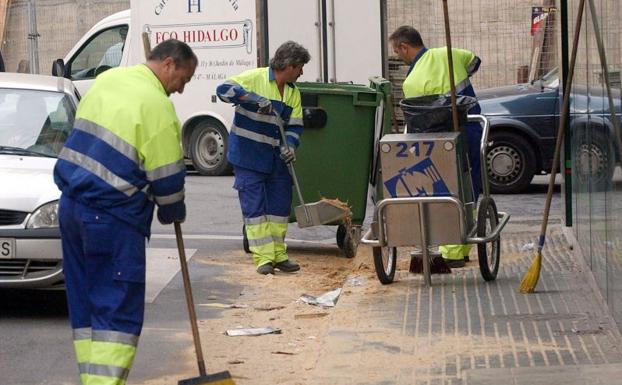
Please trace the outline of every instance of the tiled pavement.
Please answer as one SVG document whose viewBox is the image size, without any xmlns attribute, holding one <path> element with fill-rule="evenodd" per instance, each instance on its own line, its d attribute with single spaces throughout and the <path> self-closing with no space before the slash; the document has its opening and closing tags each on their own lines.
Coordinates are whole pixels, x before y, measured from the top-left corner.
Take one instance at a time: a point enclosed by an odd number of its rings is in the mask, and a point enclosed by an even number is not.
<svg viewBox="0 0 622 385">
<path fill-rule="evenodd" d="M 535 294 L 525 295 L 518 293 L 517 289 L 521 278 L 530 266 L 534 251 L 521 251 L 522 246 L 532 241 L 533 234 L 520 233 L 505 235 L 502 241 L 502 265 L 496 282 L 484 283 L 477 266 L 456 270 L 451 275 L 433 276 L 433 287 L 425 288 L 421 277 L 398 270 L 394 284 L 382 286 L 376 281 L 366 281 L 360 286 L 347 285 L 332 316 L 331 326 L 313 377 L 313 384 L 431 384 L 471 385 L 508 384 L 565 384 L 622 383 L 622 356 L 620 335 L 608 315 L 600 295 L 594 288 L 591 276 L 579 256 L 572 252 L 559 227 L 554 226 L 547 238 L 542 274 Z"/>
</svg>

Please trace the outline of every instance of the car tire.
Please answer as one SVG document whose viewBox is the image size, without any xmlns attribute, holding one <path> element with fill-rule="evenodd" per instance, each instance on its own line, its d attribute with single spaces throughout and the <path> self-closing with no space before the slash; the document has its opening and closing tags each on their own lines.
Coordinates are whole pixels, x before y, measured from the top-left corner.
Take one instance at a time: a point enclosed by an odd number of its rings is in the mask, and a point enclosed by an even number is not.
<svg viewBox="0 0 622 385">
<path fill-rule="evenodd" d="M 228 133 L 224 126 L 218 122 L 207 120 L 203 120 L 194 127 L 189 139 L 189 154 L 195 169 L 200 174 L 206 176 L 210 176 L 231 175 L 232 168 L 226 158 L 226 154 L 228 142 Z"/>
<path fill-rule="evenodd" d="M 579 183 L 587 188 L 590 183 L 592 191 L 603 191 L 610 187 L 615 168 L 615 155 L 612 139 L 605 132 L 595 129 L 591 131 L 591 141 L 574 143 L 573 150 L 573 157 L 575 173 L 577 179 Z M 581 134 L 577 137 L 582 138 Z"/>
<path fill-rule="evenodd" d="M 528 187 L 532 180 L 536 169 L 536 158 L 534 150 L 531 144 L 521 136 L 515 133 L 500 131 L 502 132 L 492 132 L 490 136 L 490 140 L 492 144 L 488 149 L 486 163 L 491 192 L 504 194 L 511 193 L 518 193 L 523 191 Z"/>
</svg>

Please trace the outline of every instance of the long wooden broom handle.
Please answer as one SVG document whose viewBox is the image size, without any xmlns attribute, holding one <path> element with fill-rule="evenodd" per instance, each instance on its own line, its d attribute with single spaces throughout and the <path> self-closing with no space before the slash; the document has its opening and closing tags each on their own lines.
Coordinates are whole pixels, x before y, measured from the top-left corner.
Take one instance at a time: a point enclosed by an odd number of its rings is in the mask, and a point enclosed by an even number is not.
<svg viewBox="0 0 622 385">
<path fill-rule="evenodd" d="M 451 99 L 452 111 L 453 127 L 455 132 L 460 131 L 458 116 L 456 89 L 455 85 L 453 60 L 451 38 L 447 0 L 443 0 L 443 6 L 444 20 L 446 40 L 448 61 L 449 72 L 450 88 L 450 95 Z"/>
</svg>

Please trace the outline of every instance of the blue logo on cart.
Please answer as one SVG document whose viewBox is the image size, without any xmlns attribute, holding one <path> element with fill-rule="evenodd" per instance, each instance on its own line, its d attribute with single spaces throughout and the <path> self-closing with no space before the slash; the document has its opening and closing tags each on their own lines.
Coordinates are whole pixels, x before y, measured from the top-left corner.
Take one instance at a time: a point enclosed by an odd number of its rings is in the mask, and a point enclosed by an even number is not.
<svg viewBox="0 0 622 385">
<path fill-rule="evenodd" d="M 398 174 L 385 181 L 384 184 L 390 195 L 394 198 L 400 196 L 420 197 L 423 196 L 449 196 L 451 194 L 446 184 L 438 170 L 429 157 L 411 167 L 401 169 Z M 428 179 L 429 183 L 419 186 L 409 186 L 408 180 L 417 173 L 425 175 Z M 405 194 L 398 195 L 398 190 L 401 186 Z M 429 193 L 430 186 L 432 191 Z M 414 187 L 414 191 L 410 189 Z"/>
</svg>

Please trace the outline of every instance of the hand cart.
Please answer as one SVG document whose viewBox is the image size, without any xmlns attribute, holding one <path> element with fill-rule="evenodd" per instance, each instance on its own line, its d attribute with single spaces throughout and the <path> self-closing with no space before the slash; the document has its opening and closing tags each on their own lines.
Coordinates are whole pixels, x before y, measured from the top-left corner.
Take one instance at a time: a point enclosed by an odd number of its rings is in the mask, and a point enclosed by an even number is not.
<svg viewBox="0 0 622 385">
<path fill-rule="evenodd" d="M 483 115 L 468 115 L 468 121 L 482 123 L 483 129 L 480 147 L 481 165 L 482 197 L 477 208 L 475 219 L 473 213 L 475 206 L 465 149 L 460 146 L 459 133 L 423 133 L 390 135 L 397 138 L 394 142 L 381 144 L 381 152 L 403 158 L 398 160 L 402 162 L 409 159 L 417 162 L 413 167 L 400 169 L 396 176 L 383 175 L 386 198 L 377 203 L 375 220 L 360 242 L 372 246 L 377 277 L 384 285 L 393 282 L 396 268 L 397 247 L 417 247 L 423 258 L 423 272 L 425 284 L 431 286 L 431 254 L 428 247 L 446 244 L 477 244 L 479 267 L 484 280 L 489 281 L 496 279 L 500 260 L 500 233 L 510 218 L 509 214 L 497 211 L 496 205 L 490 194 L 485 160 L 490 126 L 488 121 Z M 405 179 L 419 176 L 419 186 L 421 178 L 429 178 L 430 182 L 427 187 L 412 187 Z M 453 176 L 443 168 L 443 163 L 451 164 L 451 153 L 454 157 Z M 431 151 L 436 143 L 436 151 Z M 386 167 L 383 162 L 383 174 Z"/>
</svg>

